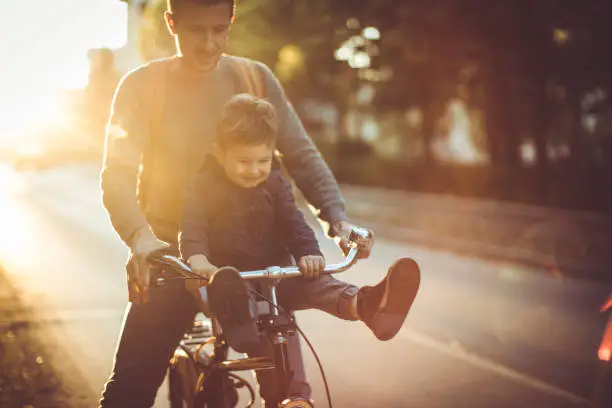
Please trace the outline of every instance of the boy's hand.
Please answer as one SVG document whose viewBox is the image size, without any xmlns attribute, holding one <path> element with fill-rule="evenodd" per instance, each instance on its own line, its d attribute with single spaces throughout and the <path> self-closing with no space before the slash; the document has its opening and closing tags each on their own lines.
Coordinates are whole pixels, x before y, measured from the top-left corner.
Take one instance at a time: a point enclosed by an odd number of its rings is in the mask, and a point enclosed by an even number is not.
<svg viewBox="0 0 612 408">
<path fill-rule="evenodd" d="M 188 263 L 191 268 L 193 272 L 201 276 L 207 280 L 211 277 L 218 268 L 214 265 L 210 263 L 206 256 L 202 254 L 197 254 L 192 256 L 188 259 Z"/>
<path fill-rule="evenodd" d="M 345 255 L 346 256 L 350 248 L 349 246 L 348 237 L 355 225 L 349 222 L 350 221 L 337 221 L 330 226 L 333 233 L 337 238 L 334 238 Z M 372 230 L 368 229 L 370 233 L 368 238 L 360 238 L 357 243 L 359 250 L 358 259 L 365 259 L 369 257 L 374 243 L 374 233 Z"/>
<path fill-rule="evenodd" d="M 300 271 L 304 276 L 309 277 L 316 277 L 320 275 L 324 271 L 325 265 L 325 261 L 324 257 L 316 255 L 307 255 L 300 258 L 298 264 Z"/>
</svg>

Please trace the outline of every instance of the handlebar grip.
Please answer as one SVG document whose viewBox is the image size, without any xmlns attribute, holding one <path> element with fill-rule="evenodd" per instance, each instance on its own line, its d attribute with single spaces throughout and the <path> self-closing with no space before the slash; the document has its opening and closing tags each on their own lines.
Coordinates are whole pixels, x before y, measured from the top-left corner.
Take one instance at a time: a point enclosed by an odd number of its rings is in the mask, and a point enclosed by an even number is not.
<svg viewBox="0 0 612 408">
<path fill-rule="evenodd" d="M 362 239 L 366 239 L 371 237 L 371 231 L 365 228 L 357 226 L 354 226 L 351 230 L 349 237 L 348 236 L 349 241 L 357 243 L 358 241 Z"/>
</svg>

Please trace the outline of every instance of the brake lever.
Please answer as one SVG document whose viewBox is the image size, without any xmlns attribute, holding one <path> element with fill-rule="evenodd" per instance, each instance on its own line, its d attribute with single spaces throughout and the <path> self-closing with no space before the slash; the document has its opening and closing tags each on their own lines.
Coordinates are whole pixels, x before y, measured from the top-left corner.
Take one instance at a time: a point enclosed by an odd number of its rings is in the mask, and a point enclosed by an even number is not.
<svg viewBox="0 0 612 408">
<path fill-rule="evenodd" d="M 165 273 L 172 272 L 179 278 L 182 275 L 187 277 L 193 274 L 190 267 L 175 255 L 177 253 L 168 248 L 161 248 L 163 249 L 156 250 L 150 253 L 147 257 L 147 261 L 151 268 L 151 281 L 155 286 L 159 286 L 160 283 L 159 278 L 163 270 Z M 180 269 L 180 273 L 176 271 Z"/>
<path fill-rule="evenodd" d="M 174 256 L 176 255 L 176 251 L 171 249 L 172 248 L 162 248 L 152 251 L 147 257 L 147 262 L 151 264 L 155 264 L 166 263 L 166 262 L 163 258 L 164 256 L 169 255 Z"/>
</svg>

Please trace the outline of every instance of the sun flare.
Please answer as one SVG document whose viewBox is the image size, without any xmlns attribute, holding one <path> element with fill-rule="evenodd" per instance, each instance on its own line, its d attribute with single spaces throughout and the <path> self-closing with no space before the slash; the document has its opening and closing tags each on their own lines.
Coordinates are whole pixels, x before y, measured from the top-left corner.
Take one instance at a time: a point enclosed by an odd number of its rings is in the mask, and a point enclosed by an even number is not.
<svg viewBox="0 0 612 408">
<path fill-rule="evenodd" d="M 87 55 L 89 49 L 101 47 L 120 48 L 127 42 L 127 5 L 119 0 L 56 0 L 51 2 L 36 0 L 19 0 L 3 5 L 3 11 L 0 15 L 0 23 L 13 41 L 0 41 L 0 54 L 3 58 L 0 79 L 0 147 L 14 142 L 34 127 L 54 119 L 59 105 L 57 95 L 62 90 L 83 88 L 87 82 L 89 69 Z"/>
</svg>

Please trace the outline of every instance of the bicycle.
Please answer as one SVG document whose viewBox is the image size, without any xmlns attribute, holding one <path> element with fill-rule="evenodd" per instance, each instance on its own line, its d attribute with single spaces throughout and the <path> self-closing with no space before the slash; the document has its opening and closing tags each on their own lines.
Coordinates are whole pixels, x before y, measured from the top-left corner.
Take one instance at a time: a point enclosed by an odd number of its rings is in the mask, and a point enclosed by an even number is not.
<svg viewBox="0 0 612 408">
<path fill-rule="evenodd" d="M 273 266 L 263 270 L 245 271 L 240 272 L 243 279 L 250 280 L 254 279 L 267 280 L 269 283 L 266 296 L 254 291 L 259 298 L 258 309 L 262 309 L 262 302 L 270 306 L 268 311 L 258 315 L 257 324 L 260 331 L 269 337 L 274 350 L 273 357 L 261 357 L 228 359 L 229 347 L 217 319 L 211 314 L 207 304 L 207 293 L 204 286 L 199 289 L 199 309 L 206 316 L 205 320 L 195 320 L 193 328 L 185 334 L 170 361 L 169 370 L 169 397 L 172 408 L 228 408 L 236 406 L 238 402 L 238 389 L 246 388 L 251 396 L 247 407 L 252 407 L 256 399 L 254 390 L 247 380 L 233 373 L 235 371 L 266 370 L 271 369 L 276 370 L 279 390 L 278 401 L 273 402 L 281 408 L 312 408 L 311 404 L 303 399 L 293 398 L 287 394 L 291 371 L 287 354 L 288 336 L 297 332 L 302 336 L 314 355 L 322 375 L 329 407 L 332 407 L 330 392 L 322 365 L 312 345 L 295 322 L 294 318 L 277 304 L 276 285 L 283 279 L 303 276 L 297 266 L 281 267 Z M 202 277 L 194 273 L 184 262 L 172 255 L 155 253 L 149 257 L 149 261 L 156 275 L 154 281 L 157 286 L 174 279 L 192 279 L 201 281 Z M 355 264 L 359 251 L 358 244 L 360 240 L 369 237 L 370 231 L 357 226 L 350 233 L 348 237 L 350 249 L 341 263 L 326 265 L 323 273 L 332 274 L 345 271 Z M 205 350 L 212 347 L 212 352 Z"/>
</svg>

